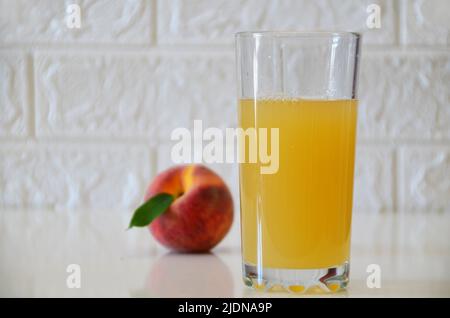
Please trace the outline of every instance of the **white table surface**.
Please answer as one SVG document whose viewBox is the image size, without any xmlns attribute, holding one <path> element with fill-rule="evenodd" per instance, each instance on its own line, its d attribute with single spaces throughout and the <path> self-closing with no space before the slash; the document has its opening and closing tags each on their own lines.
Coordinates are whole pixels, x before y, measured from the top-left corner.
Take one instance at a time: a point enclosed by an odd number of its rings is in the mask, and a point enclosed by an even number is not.
<svg viewBox="0 0 450 318">
<path fill-rule="evenodd" d="M 0 218 L 0 296 L 55 297 L 309 297 L 280 293 L 266 293 L 253 291 L 245 287 L 241 280 L 241 264 L 239 247 L 220 245 L 209 254 L 198 255 L 169 253 L 155 243 L 146 229 L 136 229 L 125 231 L 131 213 L 99 211 L 34 212 L 28 211 L 1 211 Z M 351 270 L 351 282 L 347 291 L 327 296 L 336 297 L 450 297 L 450 217 L 445 214 L 420 215 L 412 213 L 382 214 L 354 215 L 353 227 Z M 366 284 L 366 267 L 373 263 L 381 265 L 381 289 L 369 289 Z M 79 264 L 81 271 L 81 288 L 73 289 L 67 287 L 66 281 L 69 274 L 66 270 L 69 264 Z"/>
</svg>

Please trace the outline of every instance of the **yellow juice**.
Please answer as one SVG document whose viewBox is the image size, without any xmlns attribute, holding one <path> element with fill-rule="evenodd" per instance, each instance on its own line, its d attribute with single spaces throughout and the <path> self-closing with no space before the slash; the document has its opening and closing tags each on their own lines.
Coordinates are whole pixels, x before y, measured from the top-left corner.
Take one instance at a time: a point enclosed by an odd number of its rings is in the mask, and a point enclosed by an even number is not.
<svg viewBox="0 0 450 318">
<path fill-rule="evenodd" d="M 279 170 L 273 174 L 260 174 L 260 163 L 240 163 L 240 197 L 241 209 L 242 249 L 244 261 L 250 265 L 259 265 L 265 268 L 306 269 L 326 268 L 342 264 L 349 260 L 352 202 L 357 106 L 357 100 L 338 100 L 270 99 L 253 100 L 248 99 L 239 101 L 239 122 L 241 128 L 270 128 L 279 128 Z M 249 149 L 248 142 L 244 147 L 247 153 Z"/>
</svg>

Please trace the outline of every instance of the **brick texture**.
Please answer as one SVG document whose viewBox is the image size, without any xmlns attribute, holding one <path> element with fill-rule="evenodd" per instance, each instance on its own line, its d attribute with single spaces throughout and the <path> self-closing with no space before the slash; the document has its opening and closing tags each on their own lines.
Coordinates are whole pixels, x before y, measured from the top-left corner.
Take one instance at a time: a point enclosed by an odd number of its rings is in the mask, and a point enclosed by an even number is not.
<svg viewBox="0 0 450 318">
<path fill-rule="evenodd" d="M 34 1 L 24 0 L 0 0 L 0 43 L 53 43 L 57 44 L 66 43 L 87 43 L 94 44 L 103 43 L 150 44 L 153 30 L 151 0 L 130 0 L 126 1 L 118 0 L 82 0 L 70 1 L 38 0 Z M 66 12 L 68 4 L 78 4 L 80 8 L 81 28 L 67 28 L 67 20 L 71 12 Z"/>
<path fill-rule="evenodd" d="M 363 42 L 359 94 L 358 143 L 355 173 L 354 209 L 356 217 L 379 213 L 417 214 L 413 229 L 433 228 L 425 216 L 433 212 L 449 213 L 450 103 L 450 70 L 448 1 L 389 0 L 279 0 L 150 0 L 106 1 L 0 0 L 0 214 L 9 209 L 25 212 L 39 210 L 125 210 L 129 212 L 140 203 L 146 186 L 153 176 L 170 165 L 170 133 L 177 127 L 191 128 L 195 119 L 202 119 L 205 127 L 233 127 L 237 121 L 235 65 L 232 45 L 235 32 L 247 30 L 300 30 L 323 29 L 357 31 L 363 33 Z M 223 177 L 232 191 L 236 206 L 235 224 L 224 245 L 239 245 L 239 206 L 238 171 L 236 165 L 216 164 L 210 166 Z M 79 4 L 81 11 L 81 29 L 71 29 L 65 24 L 67 4 Z M 381 6 L 381 29 L 368 29 L 366 22 L 369 15 L 367 8 L 372 3 Z M 377 229 L 366 233 L 359 227 L 361 240 L 369 242 L 380 236 Z M 381 239 L 373 248 L 402 246 Z M 397 237 L 405 242 L 410 239 L 406 226 Z M 395 224 L 384 230 L 392 234 Z"/>
<path fill-rule="evenodd" d="M 364 34 L 365 42 L 369 44 L 393 44 L 396 40 L 395 18 L 396 10 L 395 2 L 387 1 L 345 0 L 341 1 L 323 0 L 312 1 L 304 0 L 281 0 L 277 1 L 263 0 L 223 0 L 215 1 L 213 6 L 209 0 L 193 0 L 189 1 L 177 0 L 164 0 L 157 2 L 160 13 L 158 17 L 158 39 L 160 43 L 170 44 L 181 43 L 213 43 L 232 44 L 234 33 L 241 31 L 256 30 L 288 30 L 335 29 L 359 32 Z M 366 22 L 369 15 L 366 10 L 370 3 L 379 5 L 382 13 L 381 28 L 377 29 L 367 29 Z"/>
<path fill-rule="evenodd" d="M 23 136 L 27 134 L 29 130 L 29 111 L 30 105 L 27 68 L 27 61 L 25 55 L 17 52 L 5 51 L 0 51 L 0 136 Z"/>
<path fill-rule="evenodd" d="M 427 45 L 450 46 L 450 19 L 448 18 L 450 10 L 450 2 L 445 0 L 424 1 L 422 0 L 412 0 L 408 1 L 404 1 L 404 15 L 405 23 L 403 31 L 404 41 L 407 44 L 420 44 Z"/>
<path fill-rule="evenodd" d="M 148 151 L 144 148 L 84 146 L 74 145 L 70 146 L 40 145 L 9 145 L 0 147 L 0 182 L 2 189 L 0 196 L 0 207 L 7 209 L 54 209 L 59 210 L 79 208 L 102 208 L 125 209 L 134 207 L 140 203 L 147 181 L 152 172 Z"/>
</svg>

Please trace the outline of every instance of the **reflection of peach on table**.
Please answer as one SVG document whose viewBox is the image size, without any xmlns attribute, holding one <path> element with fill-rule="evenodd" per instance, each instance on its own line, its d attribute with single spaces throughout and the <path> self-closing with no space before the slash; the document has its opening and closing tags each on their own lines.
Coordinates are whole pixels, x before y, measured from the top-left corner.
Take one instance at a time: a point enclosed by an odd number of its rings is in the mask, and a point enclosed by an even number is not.
<svg viewBox="0 0 450 318">
<path fill-rule="evenodd" d="M 233 277 L 227 265 L 219 257 L 212 253 L 202 254 L 187 254 L 182 257 L 178 254 L 172 253 L 168 253 L 159 257 L 152 266 L 147 279 L 147 283 L 145 289 L 145 295 L 156 297 L 229 297 L 233 292 Z M 192 278 L 195 277 L 195 282 Z"/>
</svg>

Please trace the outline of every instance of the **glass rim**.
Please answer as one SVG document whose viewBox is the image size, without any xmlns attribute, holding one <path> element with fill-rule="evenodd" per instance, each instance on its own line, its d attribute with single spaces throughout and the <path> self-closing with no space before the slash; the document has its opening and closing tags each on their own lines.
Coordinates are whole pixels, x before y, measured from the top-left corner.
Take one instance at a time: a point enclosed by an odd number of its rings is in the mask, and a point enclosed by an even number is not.
<svg viewBox="0 0 450 318">
<path fill-rule="evenodd" d="M 235 33 L 235 38 L 242 38 L 277 37 L 287 37 L 310 38 L 322 38 L 331 37 L 329 38 L 338 37 L 349 37 L 357 39 L 361 38 L 361 34 L 357 32 L 343 31 L 290 31 L 270 31 L 243 31 Z"/>
</svg>

